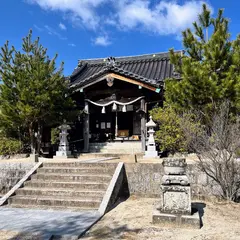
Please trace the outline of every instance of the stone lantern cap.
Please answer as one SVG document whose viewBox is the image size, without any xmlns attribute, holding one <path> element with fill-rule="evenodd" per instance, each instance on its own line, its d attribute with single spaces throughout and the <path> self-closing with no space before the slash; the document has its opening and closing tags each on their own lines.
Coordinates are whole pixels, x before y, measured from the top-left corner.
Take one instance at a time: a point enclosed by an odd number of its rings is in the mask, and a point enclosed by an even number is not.
<svg viewBox="0 0 240 240">
<path fill-rule="evenodd" d="M 152 128 L 150 127 L 156 127 L 156 123 L 152 120 L 152 116 L 150 116 L 150 120 L 147 124 L 146 122 L 146 127 Z"/>
</svg>

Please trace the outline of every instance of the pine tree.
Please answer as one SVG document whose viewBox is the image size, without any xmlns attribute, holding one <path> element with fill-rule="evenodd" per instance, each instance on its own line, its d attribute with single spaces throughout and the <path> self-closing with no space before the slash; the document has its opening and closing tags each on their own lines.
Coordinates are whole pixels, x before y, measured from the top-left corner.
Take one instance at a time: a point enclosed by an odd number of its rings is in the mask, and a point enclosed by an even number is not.
<svg viewBox="0 0 240 240">
<path fill-rule="evenodd" d="M 67 118 L 66 111 L 74 108 L 74 103 L 69 96 L 68 84 L 63 75 L 63 62 L 58 70 L 56 67 L 56 62 L 57 54 L 51 60 L 47 54 L 47 49 L 42 46 L 39 42 L 39 38 L 32 40 L 32 31 L 30 31 L 27 37 L 24 38 L 22 44 L 22 51 L 18 51 L 12 46 L 10 49 L 8 41 L 1 49 L 0 58 L 0 76 L 2 83 L 0 86 L 0 119 L 2 128 L 8 131 L 9 129 L 13 131 L 17 129 L 26 130 L 25 135 L 29 136 L 32 153 L 39 152 L 41 143 L 43 127 L 57 122 L 61 122 L 63 118 Z"/>
<path fill-rule="evenodd" d="M 182 79 L 178 80 L 174 79 L 169 79 L 166 81 L 165 92 L 165 96 L 168 103 L 175 107 L 175 109 L 182 110 L 196 109 L 207 115 L 216 109 L 222 101 L 229 100 L 232 104 L 233 108 L 238 108 L 240 99 L 239 92 L 239 52 L 239 45 L 240 37 L 235 41 L 231 41 L 228 26 L 229 20 L 223 17 L 223 10 L 220 9 L 216 18 L 211 18 L 211 12 L 208 10 L 206 5 L 203 5 L 203 10 L 199 17 L 200 22 L 194 22 L 193 25 L 194 30 L 188 29 L 183 32 L 183 43 L 185 50 L 184 56 L 174 53 L 173 49 L 170 50 L 170 54 L 171 62 L 174 64 L 176 72 L 180 73 Z M 205 29 L 207 33 L 203 33 Z M 208 37 L 208 33 L 212 34 Z"/>
</svg>

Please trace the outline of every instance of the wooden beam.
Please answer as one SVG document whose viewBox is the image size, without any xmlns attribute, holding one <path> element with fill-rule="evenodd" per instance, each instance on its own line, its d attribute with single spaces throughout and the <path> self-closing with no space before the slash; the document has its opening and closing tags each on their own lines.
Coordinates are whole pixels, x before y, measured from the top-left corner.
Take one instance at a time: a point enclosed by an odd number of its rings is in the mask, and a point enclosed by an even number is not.
<svg viewBox="0 0 240 240">
<path fill-rule="evenodd" d="M 112 73 L 108 73 L 110 74 L 107 74 L 95 80 L 95 81 L 85 85 L 85 86 L 80 87 L 79 89 L 84 89 L 88 87 L 104 80 L 108 77 L 112 77 L 119 80 L 123 81 L 139 86 L 143 87 L 152 91 L 157 92 L 157 90 L 158 88 L 152 86 L 147 84 L 148 83 L 143 83 L 139 81 L 129 78 L 122 76 L 118 74 Z"/>
<path fill-rule="evenodd" d="M 120 75 L 113 73 L 109 73 L 111 74 L 106 75 L 106 77 L 109 76 L 114 78 L 120 80 L 134 84 L 148 89 L 153 91 L 156 92 L 157 88 L 156 88 L 145 83 L 139 82 L 139 81 L 124 77 Z"/>
</svg>

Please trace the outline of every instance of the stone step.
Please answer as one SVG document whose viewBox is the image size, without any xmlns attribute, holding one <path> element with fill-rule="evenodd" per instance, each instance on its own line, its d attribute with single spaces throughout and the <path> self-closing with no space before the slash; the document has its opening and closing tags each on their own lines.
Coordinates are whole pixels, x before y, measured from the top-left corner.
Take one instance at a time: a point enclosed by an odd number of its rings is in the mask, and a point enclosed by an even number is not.
<svg viewBox="0 0 240 240">
<path fill-rule="evenodd" d="M 90 143 L 89 146 L 132 146 L 132 145 L 136 146 L 141 145 L 141 141 L 118 141 L 114 142 L 110 142 L 96 143 Z"/>
<path fill-rule="evenodd" d="M 91 147 L 89 151 L 93 153 L 93 152 L 96 153 L 104 153 L 109 154 L 113 153 L 122 154 L 130 154 L 141 153 L 142 150 L 140 148 L 138 149 L 108 149 L 104 148 L 100 149 L 91 149 Z"/>
<path fill-rule="evenodd" d="M 75 207 L 63 206 L 65 207 L 58 206 L 54 206 L 36 205 L 29 205 L 13 204 L 13 203 L 10 205 L 1 206 L 4 208 L 5 207 L 10 208 L 8 207 L 15 208 L 20 208 L 33 209 L 50 210 L 65 211 L 63 212 L 70 211 L 74 212 L 83 211 L 94 211 L 94 212 L 99 208 L 85 207 Z"/>
<path fill-rule="evenodd" d="M 108 183 L 103 183 L 85 182 L 67 182 L 61 181 L 57 182 L 36 180 L 32 180 L 24 183 L 24 186 L 35 188 L 66 188 L 70 190 L 89 189 L 95 189 L 106 190 L 108 186 Z"/>
<path fill-rule="evenodd" d="M 37 173 L 59 173 L 68 174 L 66 173 L 73 174 L 86 174 L 90 175 L 98 173 L 101 174 L 107 174 L 112 176 L 115 170 L 115 167 L 113 167 L 109 166 L 111 167 L 101 168 L 85 168 L 67 167 L 47 167 L 39 168 L 37 171 Z"/>
<path fill-rule="evenodd" d="M 139 152 L 141 151 L 141 148 L 120 148 L 122 149 L 118 148 L 94 148 L 90 147 L 89 150 L 90 152 L 94 151 L 98 151 L 103 152 L 103 153 L 108 151 L 110 153 L 124 153 Z"/>
<path fill-rule="evenodd" d="M 38 173 L 34 175 L 30 178 L 36 180 L 36 179 L 41 180 L 53 180 L 58 181 L 56 180 L 67 182 L 71 182 L 78 181 L 76 182 L 88 181 L 92 181 L 100 183 L 109 183 L 111 179 L 111 175 L 85 175 L 67 174 L 58 174 L 60 173 L 54 174 L 47 173 L 41 174 L 43 173 Z"/>
<path fill-rule="evenodd" d="M 141 145 L 139 146 L 118 146 L 120 147 L 116 146 L 91 146 L 88 148 L 93 149 L 111 149 L 116 150 L 121 149 L 119 150 L 126 149 L 130 149 L 128 150 L 135 149 L 141 149 Z"/>
<path fill-rule="evenodd" d="M 84 207 L 91 208 L 98 208 L 101 202 L 101 200 L 96 200 L 90 199 L 84 198 L 86 199 L 71 199 L 56 197 L 52 197 L 54 196 L 49 197 L 41 196 L 42 197 L 36 196 L 38 197 L 31 196 L 25 195 L 27 196 L 14 196 L 9 198 L 9 204 L 31 205 L 48 206 L 56 206 L 63 207 L 67 206 L 70 207 L 77 207 L 86 208 Z"/>
<path fill-rule="evenodd" d="M 99 190 L 98 189 L 94 190 L 75 190 L 59 189 L 61 188 L 56 189 L 38 188 L 31 188 L 23 187 L 25 188 L 21 188 L 16 191 L 16 195 L 23 195 L 21 196 L 28 195 L 47 196 L 56 196 L 75 197 L 82 197 L 91 198 L 102 199 L 105 193 L 105 191 Z"/>
<path fill-rule="evenodd" d="M 98 169 L 105 168 L 113 169 L 115 170 L 117 166 L 117 164 L 113 163 L 84 163 L 80 161 L 76 162 L 45 162 L 43 165 L 43 167 L 63 167 L 70 168 L 68 167 L 85 168 L 83 169 L 90 168 L 100 168 Z"/>
</svg>

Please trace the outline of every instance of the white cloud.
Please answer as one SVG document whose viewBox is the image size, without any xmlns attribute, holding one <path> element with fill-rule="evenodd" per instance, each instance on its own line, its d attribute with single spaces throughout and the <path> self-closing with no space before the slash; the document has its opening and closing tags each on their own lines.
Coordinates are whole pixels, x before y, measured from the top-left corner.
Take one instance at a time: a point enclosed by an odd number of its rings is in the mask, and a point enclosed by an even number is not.
<svg viewBox="0 0 240 240">
<path fill-rule="evenodd" d="M 69 43 L 68 46 L 75 47 L 77 46 L 73 43 Z"/>
<path fill-rule="evenodd" d="M 28 3 L 37 4 L 42 8 L 46 10 L 56 11 L 60 11 L 71 20 L 73 24 L 81 25 L 96 32 L 97 31 L 103 35 L 95 39 L 95 43 L 99 45 L 109 45 L 110 43 L 109 39 L 103 36 L 105 32 L 108 27 L 113 27 L 120 31 L 127 31 L 134 30 L 143 31 L 160 35 L 173 35 L 177 36 L 188 27 L 191 27 L 193 21 L 197 20 L 197 16 L 201 11 L 204 0 L 187 0 L 185 1 L 173 0 L 98 0 L 26 0 Z M 103 12 L 103 8 L 108 10 Z"/>
<path fill-rule="evenodd" d="M 93 41 L 95 45 L 104 46 L 106 46 L 111 45 L 111 41 L 109 40 L 107 36 L 100 36 L 95 39 Z"/>
<path fill-rule="evenodd" d="M 66 26 L 62 23 L 60 21 L 59 26 L 59 28 L 62 30 L 67 30 Z"/>
<path fill-rule="evenodd" d="M 99 25 L 100 19 L 100 18 L 97 12 L 97 8 L 101 6 L 103 4 L 112 0 L 27 0 L 28 4 L 29 3 L 37 4 L 44 9 L 48 10 L 59 11 L 69 14 L 69 17 L 74 20 L 74 21 L 79 20 L 87 27 L 93 29 L 97 29 L 95 28 Z"/>
<path fill-rule="evenodd" d="M 44 29 L 35 24 L 34 23 L 34 28 L 40 32 L 44 31 Z"/>
<path fill-rule="evenodd" d="M 167 35 L 172 34 L 176 35 L 180 32 L 191 26 L 193 21 L 197 20 L 197 17 L 200 12 L 202 8 L 203 1 L 188 1 L 183 4 L 178 4 L 177 1 L 155 1 L 158 2 L 154 5 L 152 5 L 150 0 L 134 0 L 130 1 L 126 0 L 121 0 L 117 6 L 118 16 L 118 21 L 120 26 L 126 30 L 139 28 L 146 31 L 153 32 L 160 35 Z"/>
<path fill-rule="evenodd" d="M 61 34 L 56 31 L 51 27 L 47 25 L 44 26 L 46 32 L 50 35 L 55 36 L 56 36 L 60 39 L 63 40 L 67 40 L 67 37 L 62 36 Z"/>
</svg>

